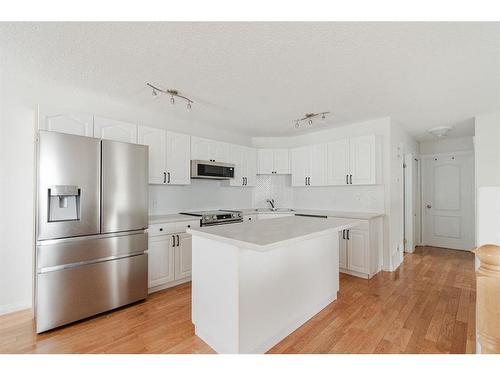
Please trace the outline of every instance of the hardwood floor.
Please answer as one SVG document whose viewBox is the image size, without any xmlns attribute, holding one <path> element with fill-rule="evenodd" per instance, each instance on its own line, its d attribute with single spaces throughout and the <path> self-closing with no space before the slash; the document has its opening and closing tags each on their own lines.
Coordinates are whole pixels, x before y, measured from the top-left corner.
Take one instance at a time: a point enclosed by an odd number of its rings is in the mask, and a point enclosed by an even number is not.
<svg viewBox="0 0 500 375">
<path fill-rule="evenodd" d="M 475 353 L 475 277 L 472 253 L 425 247 L 405 256 L 402 266 L 394 273 L 382 272 L 369 281 L 342 274 L 338 299 L 315 316 L 269 351 L 273 353 Z M 34 334 L 34 324 L 29 310 L 0 317 L 0 353 L 212 353 L 212 349 L 194 334 L 190 309 L 191 284 L 184 284 L 152 295 L 144 302 L 39 335 Z"/>
</svg>

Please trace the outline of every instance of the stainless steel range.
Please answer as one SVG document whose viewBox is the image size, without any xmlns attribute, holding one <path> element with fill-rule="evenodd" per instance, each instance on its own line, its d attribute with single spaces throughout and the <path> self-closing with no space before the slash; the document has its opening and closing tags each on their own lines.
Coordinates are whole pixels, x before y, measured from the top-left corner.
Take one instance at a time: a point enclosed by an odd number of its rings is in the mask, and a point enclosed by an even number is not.
<svg viewBox="0 0 500 375">
<path fill-rule="evenodd" d="M 242 213 L 239 211 L 215 210 L 213 211 L 187 212 L 183 212 L 182 214 L 200 217 L 200 222 L 201 226 L 208 226 L 243 222 Z"/>
</svg>

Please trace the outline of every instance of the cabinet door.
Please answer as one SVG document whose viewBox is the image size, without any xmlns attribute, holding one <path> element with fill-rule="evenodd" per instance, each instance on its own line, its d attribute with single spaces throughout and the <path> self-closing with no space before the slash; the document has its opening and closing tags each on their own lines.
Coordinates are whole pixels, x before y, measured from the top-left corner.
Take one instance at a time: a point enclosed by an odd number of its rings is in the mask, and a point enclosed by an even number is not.
<svg viewBox="0 0 500 375">
<path fill-rule="evenodd" d="M 140 144 L 149 146 L 149 184 L 163 184 L 165 180 L 164 174 L 166 170 L 166 134 L 165 130 L 142 126 L 138 126 L 138 143 Z"/>
<path fill-rule="evenodd" d="M 310 162 L 308 178 L 309 176 L 308 185 L 311 186 L 323 186 L 327 185 L 327 144 L 320 144 L 318 145 L 310 146 L 309 157 L 309 164 Z"/>
<path fill-rule="evenodd" d="M 347 242 L 345 238 L 345 232 L 347 231 L 341 231 L 343 232 L 339 232 L 339 268 L 347 269 L 348 268 L 347 259 Z"/>
<path fill-rule="evenodd" d="M 228 163 L 232 162 L 230 160 L 230 145 L 227 143 L 216 141 L 212 141 L 211 139 L 210 144 L 210 155 L 211 155 L 210 159 L 212 159 L 218 162 Z"/>
<path fill-rule="evenodd" d="M 256 149 L 245 147 L 244 156 L 245 154 L 244 162 L 246 182 L 245 186 L 251 187 L 256 185 L 257 163 L 257 153 Z"/>
<path fill-rule="evenodd" d="M 174 280 L 174 235 L 169 235 L 167 236 L 158 236 L 149 238 L 148 261 L 148 286 L 149 288 L 164 284 Z"/>
<path fill-rule="evenodd" d="M 349 139 L 341 139 L 328 144 L 328 158 L 327 162 L 328 172 L 328 185 L 345 185 L 349 183 L 348 179 L 349 171 Z"/>
<path fill-rule="evenodd" d="M 124 142 L 133 143 L 137 143 L 137 126 L 138 125 L 122 121 L 96 116 L 94 116 L 94 137 L 104 139 Z"/>
<path fill-rule="evenodd" d="M 179 244 L 175 248 L 175 280 L 183 279 L 191 276 L 192 268 L 192 237 L 190 234 L 182 233 L 183 234 L 178 234 L 179 238 Z"/>
<path fill-rule="evenodd" d="M 290 172 L 289 151 L 288 149 L 275 149 L 273 153 L 274 155 L 274 170 L 276 174 L 289 174 Z"/>
<path fill-rule="evenodd" d="M 369 273 L 368 266 L 367 258 L 368 250 L 368 232 L 356 230 L 349 230 L 349 233 L 347 243 L 347 255 L 348 269 L 354 271 L 365 273 Z"/>
<path fill-rule="evenodd" d="M 271 174 L 274 170 L 274 151 L 270 149 L 259 149 L 258 152 L 258 162 L 257 173 L 260 174 Z"/>
<path fill-rule="evenodd" d="M 166 157 L 166 171 L 169 178 L 167 178 L 167 183 L 171 184 L 186 185 L 191 183 L 190 172 L 190 161 L 191 149 L 190 151 L 191 141 L 189 135 L 167 131 L 166 140 L 167 138 Z"/>
<path fill-rule="evenodd" d="M 230 182 L 230 186 L 244 186 L 244 179 L 246 171 L 245 160 L 244 162 L 245 156 L 245 149 L 243 146 L 235 145 L 230 145 L 230 162 L 235 164 L 234 177 Z"/>
<path fill-rule="evenodd" d="M 191 137 L 191 159 L 196 160 L 202 160 L 207 161 L 211 159 L 210 154 L 210 140 L 202 138 L 196 137 Z"/>
<path fill-rule="evenodd" d="M 352 176 L 352 184 L 376 184 L 376 139 L 375 135 L 370 135 L 368 136 L 364 136 L 352 138 L 351 137 L 349 146 L 350 150 L 349 163 L 350 161 L 350 173 Z"/>
<path fill-rule="evenodd" d="M 292 186 L 306 186 L 306 177 L 308 177 L 309 166 L 310 162 L 310 153 L 308 147 L 301 147 L 290 150 L 291 167 L 292 181 Z"/>
<path fill-rule="evenodd" d="M 92 137 L 93 135 L 93 116 L 89 114 L 85 114 L 67 111 L 61 111 L 44 108 L 39 108 L 39 114 L 38 125 L 39 129 L 64 133 L 76 135 Z"/>
</svg>

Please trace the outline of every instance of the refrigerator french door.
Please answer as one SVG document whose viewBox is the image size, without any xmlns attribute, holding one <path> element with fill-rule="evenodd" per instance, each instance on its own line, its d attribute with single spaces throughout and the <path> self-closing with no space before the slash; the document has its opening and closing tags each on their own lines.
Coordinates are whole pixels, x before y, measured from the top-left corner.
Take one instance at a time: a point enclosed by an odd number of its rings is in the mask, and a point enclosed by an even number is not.
<svg viewBox="0 0 500 375">
<path fill-rule="evenodd" d="M 148 225 L 148 148 L 145 146 L 45 131 L 40 131 L 38 137 L 38 149 L 37 178 L 38 194 L 37 198 L 35 315 L 37 332 L 41 332 L 125 305 L 147 297 L 147 236 L 146 229 Z"/>
</svg>

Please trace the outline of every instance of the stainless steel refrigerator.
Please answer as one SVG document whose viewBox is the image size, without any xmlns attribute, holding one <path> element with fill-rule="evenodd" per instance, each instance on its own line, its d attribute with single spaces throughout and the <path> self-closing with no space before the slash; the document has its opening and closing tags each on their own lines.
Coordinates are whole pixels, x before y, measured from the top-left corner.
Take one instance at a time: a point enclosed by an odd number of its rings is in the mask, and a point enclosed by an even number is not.
<svg viewBox="0 0 500 375">
<path fill-rule="evenodd" d="M 148 239 L 146 230 L 148 225 L 148 150 L 146 146 L 45 131 L 40 131 L 38 135 L 37 188 L 35 312 L 36 332 L 41 332 L 146 298 L 147 294 L 147 249 Z"/>
</svg>

